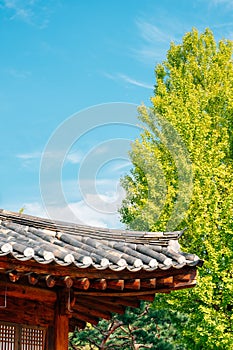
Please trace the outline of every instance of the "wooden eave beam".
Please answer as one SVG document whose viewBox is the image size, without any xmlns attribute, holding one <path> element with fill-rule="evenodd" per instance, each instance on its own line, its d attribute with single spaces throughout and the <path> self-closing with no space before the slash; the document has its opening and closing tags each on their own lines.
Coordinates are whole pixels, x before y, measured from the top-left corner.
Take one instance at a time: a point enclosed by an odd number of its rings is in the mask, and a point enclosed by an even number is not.
<svg viewBox="0 0 233 350">
<path fill-rule="evenodd" d="M 34 273 L 30 273 L 29 275 L 28 273 L 28 280 L 29 284 L 34 285 L 36 285 L 38 283 L 39 279 L 38 275 Z"/>
<path fill-rule="evenodd" d="M 125 280 L 124 286 L 125 284 L 125 289 L 138 290 L 140 290 L 140 279 L 133 279 L 129 280 Z"/>
<path fill-rule="evenodd" d="M 173 285 L 173 276 L 169 276 L 167 277 L 161 277 L 157 278 L 156 286 L 159 288 L 168 287 L 172 287 Z"/>
<path fill-rule="evenodd" d="M 80 329 L 84 329 L 86 325 L 86 322 L 79 320 L 75 318 L 70 318 L 69 321 L 69 332 L 74 332 L 76 328 Z"/>
<path fill-rule="evenodd" d="M 55 277 L 51 275 L 47 275 L 46 277 L 45 275 L 45 282 L 48 288 L 53 288 L 55 286 L 56 282 L 56 281 Z"/>
<path fill-rule="evenodd" d="M 155 289 L 156 287 L 156 278 L 151 278 L 153 279 L 141 279 L 140 283 L 141 285 L 141 289 Z"/>
<path fill-rule="evenodd" d="M 2 281 L 0 281 L 0 296 L 5 295 L 6 292 L 7 297 L 11 297 L 24 299 L 47 303 L 53 303 L 56 301 L 57 297 L 56 292 L 51 290 L 33 287 L 31 286 L 24 285 Z"/>
<path fill-rule="evenodd" d="M 25 299 L 7 296 L 6 301 L 6 305 L 3 303 L 1 303 L 0 316 L 0 320 L 7 322 L 12 322 L 31 325 L 39 325 L 43 327 L 54 323 L 54 311 L 55 305 L 51 303 L 49 305 L 48 303 Z M 4 350 L 1 346 L 2 344 L 0 340 L 0 349 Z M 1 307 L 5 305 L 7 307 Z M 3 299 L 4 302 L 4 296 Z"/>
<path fill-rule="evenodd" d="M 92 289 L 101 290 L 105 290 L 107 288 L 107 284 L 106 279 L 102 278 L 103 279 L 90 280 L 90 288 Z"/>
<path fill-rule="evenodd" d="M 125 285 L 124 284 L 124 280 L 122 279 L 119 279 L 115 280 L 107 280 L 107 287 L 108 289 L 119 290 L 123 290 Z"/>
<path fill-rule="evenodd" d="M 84 296 L 82 297 L 77 298 L 78 305 L 82 304 L 83 305 L 88 305 L 88 307 L 92 307 L 99 310 L 100 309 L 105 311 L 112 312 L 120 314 L 123 314 L 125 310 L 125 307 L 121 305 L 117 305 L 117 304 L 111 302 L 105 301 L 105 298 L 89 298 Z"/>
<path fill-rule="evenodd" d="M 86 296 L 97 297 L 130 297 L 148 295 L 158 293 L 170 293 L 170 291 L 175 290 L 194 287 L 196 284 L 196 280 L 191 280 L 191 281 L 175 285 L 174 283 L 171 283 L 171 279 L 169 276 L 166 280 L 162 281 L 160 281 L 160 284 L 155 288 L 157 289 L 144 290 L 134 291 L 136 290 L 128 291 L 126 292 L 125 290 L 121 292 L 105 291 L 89 291 L 85 292 L 85 297 Z M 77 297 L 84 295 L 84 292 L 78 291 L 74 292 Z"/>
<path fill-rule="evenodd" d="M 94 325 L 97 325 L 99 321 L 99 318 L 95 317 L 79 311 L 78 313 L 74 312 L 73 311 L 72 316 L 75 320 L 76 319 L 89 323 L 90 323 Z"/>
<path fill-rule="evenodd" d="M 80 279 L 75 279 L 73 285 L 73 286 L 75 289 L 88 290 L 90 286 L 90 280 L 87 278 L 78 278 Z"/>
<path fill-rule="evenodd" d="M 10 281 L 14 283 L 18 281 L 20 277 L 19 273 L 18 272 L 14 270 L 15 271 L 12 271 L 8 273 L 9 279 Z"/>
<path fill-rule="evenodd" d="M 131 307 L 138 308 L 140 306 L 140 302 L 133 297 L 132 298 L 126 297 L 105 297 L 104 299 L 105 303 L 115 304 L 113 303 L 115 303 L 119 305 Z"/>
<path fill-rule="evenodd" d="M 90 305 L 85 303 L 85 305 L 77 304 L 72 308 L 73 313 L 78 314 L 81 312 L 87 315 L 90 315 L 95 317 L 107 319 L 107 320 L 111 319 L 111 312 L 110 314 L 109 310 L 104 310 L 104 309 L 103 305 L 100 305 L 98 309 L 98 307 L 94 308 L 93 305 Z"/>
<path fill-rule="evenodd" d="M 63 276 L 63 281 L 67 288 L 71 288 L 73 285 L 73 279 L 69 276 L 65 276 L 64 278 Z"/>
<path fill-rule="evenodd" d="M 137 296 L 137 299 L 140 300 L 148 301 L 153 302 L 155 297 L 155 294 L 147 294 L 149 295 L 145 295 Z"/>
<path fill-rule="evenodd" d="M 0 272 L 4 270 L 15 270 L 21 273 L 28 273 L 33 272 L 39 275 L 45 275 L 49 274 L 55 276 L 64 277 L 68 275 L 72 278 L 82 278 L 99 279 L 103 278 L 107 280 L 109 279 L 113 280 L 115 279 L 119 279 L 119 272 L 113 271 L 109 268 L 103 270 L 99 270 L 93 267 L 89 268 L 79 269 L 75 266 L 72 265 L 68 266 L 61 266 L 54 262 L 49 264 L 40 264 L 32 259 L 28 261 L 21 261 L 9 256 L 0 257 Z M 179 269 L 171 268 L 167 270 L 163 270 L 157 269 L 153 271 L 149 271 L 141 270 L 135 272 L 131 272 L 126 269 L 120 272 L 121 279 L 148 279 L 153 278 L 174 276 L 178 275 L 192 273 L 193 271 L 196 275 L 197 266 L 186 266 Z"/>
<path fill-rule="evenodd" d="M 93 307 L 97 306 L 98 307 L 104 303 L 108 311 L 110 309 L 112 305 L 116 305 L 120 306 L 127 307 L 127 306 L 136 308 L 139 307 L 140 303 L 135 297 L 130 298 L 128 297 L 105 297 L 103 298 L 99 297 L 95 297 L 81 296 L 81 298 L 80 300 L 85 303 L 93 305 Z"/>
</svg>

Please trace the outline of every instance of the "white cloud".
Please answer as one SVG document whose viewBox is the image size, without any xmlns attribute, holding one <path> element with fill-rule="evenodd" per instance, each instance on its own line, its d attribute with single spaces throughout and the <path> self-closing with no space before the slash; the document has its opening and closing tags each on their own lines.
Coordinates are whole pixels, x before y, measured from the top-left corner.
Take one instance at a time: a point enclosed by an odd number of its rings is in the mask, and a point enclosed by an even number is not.
<svg viewBox="0 0 233 350">
<path fill-rule="evenodd" d="M 83 153 L 79 151 L 76 151 L 68 153 L 68 155 L 66 157 L 66 162 L 68 162 L 74 164 L 79 164 L 83 157 Z"/>
<path fill-rule="evenodd" d="M 22 160 L 24 161 L 37 160 L 41 159 L 42 156 L 50 162 L 52 160 L 57 160 L 61 159 L 61 161 L 64 157 L 64 152 L 60 151 L 48 152 L 45 153 L 37 151 L 33 151 L 33 152 L 24 153 L 20 153 L 16 155 L 17 158 Z M 69 163 L 76 164 L 80 163 L 80 162 L 83 157 L 83 153 L 79 151 L 69 152 L 65 157 L 65 161 Z"/>
<path fill-rule="evenodd" d="M 93 226 L 108 227 L 116 228 L 121 226 L 118 211 L 125 196 L 125 192 L 120 185 L 118 180 L 108 179 L 95 179 L 93 176 L 93 179 L 66 180 L 62 181 L 62 189 L 54 183 L 48 184 L 48 190 L 45 189 L 41 194 L 48 215 L 51 219 L 60 220 Z M 30 214 L 35 215 L 32 210 L 35 209 L 36 213 L 41 213 L 43 209 L 36 205 L 25 205 L 25 212 L 30 209 Z M 62 190 L 63 194 L 59 196 L 59 191 Z"/>
<path fill-rule="evenodd" d="M 138 60 L 139 60 L 145 63 L 146 62 L 152 63 L 154 64 L 158 61 L 162 61 L 165 56 L 167 50 L 169 46 L 169 45 L 165 48 L 156 45 L 156 43 L 153 44 L 155 45 L 148 47 L 144 45 L 139 49 L 132 49 L 132 54 L 136 56 Z M 167 43 L 169 44 L 171 42 Z"/>
<path fill-rule="evenodd" d="M 34 151 L 36 152 L 22 153 L 15 156 L 18 158 L 24 160 L 30 160 L 37 159 L 41 158 L 41 152 L 40 152 Z"/>
<path fill-rule="evenodd" d="M 109 206 L 111 206 L 111 201 L 115 197 L 107 196 L 93 196 L 89 196 L 88 201 L 84 200 L 76 203 L 69 204 L 69 208 L 74 214 L 77 219 L 82 223 L 86 225 L 101 227 L 116 228 L 121 226 L 119 219 L 119 215 L 117 211 L 113 212 L 113 213 L 109 211 Z M 103 201 L 102 211 L 97 210 L 95 206 L 100 199 Z M 89 205 L 91 201 L 92 206 Z"/>
<path fill-rule="evenodd" d="M 119 77 L 124 81 L 133 85 L 141 87 L 148 89 L 153 89 L 153 85 L 148 84 L 134 79 L 129 77 L 129 76 L 123 74 L 119 74 Z"/>
<path fill-rule="evenodd" d="M 29 6 L 28 8 L 26 5 L 26 3 L 21 1 L 21 3 L 18 2 L 20 1 L 14 0 L 4 0 L 3 2 L 3 6 L 7 9 L 13 10 L 12 11 L 13 15 L 12 15 L 11 19 L 13 19 L 16 17 L 18 17 L 24 21 L 29 22 L 32 16 L 32 11 Z"/>
<path fill-rule="evenodd" d="M 122 162 L 120 162 L 111 164 L 111 170 L 112 172 L 116 172 L 124 170 L 128 170 L 130 166 L 131 168 L 132 166 L 132 162 L 125 160 Z"/>
<path fill-rule="evenodd" d="M 151 85 L 147 83 L 140 81 L 130 77 L 127 75 L 120 73 L 114 74 L 104 73 L 105 76 L 110 79 L 118 81 L 122 81 L 130 84 L 136 86 L 141 87 L 147 89 L 153 89 L 153 85 L 151 83 Z"/>
<path fill-rule="evenodd" d="M 125 194 L 122 194 L 122 189 L 120 186 L 119 178 L 115 179 L 111 178 L 112 179 L 102 178 L 97 178 L 94 177 L 89 179 L 85 178 L 73 180 L 63 180 L 61 186 L 62 184 L 62 189 L 67 202 L 72 202 L 80 200 L 85 197 L 90 198 L 96 196 L 110 196 L 112 201 L 112 197 L 121 197 Z M 49 184 L 49 197 L 52 201 L 52 198 L 56 198 L 56 194 L 59 187 L 55 183 Z M 48 196 L 48 190 L 45 195 Z"/>
<path fill-rule="evenodd" d="M 19 79 L 24 79 L 28 78 L 31 74 L 31 72 L 27 71 L 19 70 L 11 68 L 7 70 L 8 74 L 14 78 Z"/>
<path fill-rule="evenodd" d="M 45 5 L 40 2 L 32 0 L 2 0 L 0 6 L 1 8 L 6 10 L 9 14 L 9 19 L 12 20 L 18 19 L 30 25 L 36 26 L 37 28 L 42 29 L 48 25 L 49 21 L 50 10 L 48 10 L 49 6 L 49 0 L 46 5 Z"/>
<path fill-rule="evenodd" d="M 22 167 L 25 168 L 30 171 L 38 171 L 38 169 L 40 162 L 41 156 L 41 152 L 40 152 L 34 151 L 36 152 L 32 152 L 17 154 L 16 156 L 20 161 Z"/>
<path fill-rule="evenodd" d="M 95 204 L 97 203 L 97 196 L 90 196 L 88 199 L 88 203 L 86 200 L 82 200 L 72 203 L 68 203 L 63 206 L 44 207 L 40 202 L 25 203 L 23 206 L 24 210 L 24 214 L 56 220 L 68 222 L 72 222 L 78 224 L 90 226 L 110 228 L 117 228 L 122 227 L 122 224 L 120 223 L 118 211 L 113 213 L 109 212 L 109 206 L 112 202 L 108 203 L 115 197 L 107 196 L 101 196 L 103 203 L 104 211 L 100 211 L 95 208 Z M 90 207 L 90 201 L 93 204 Z"/>
<path fill-rule="evenodd" d="M 182 24 L 174 18 L 163 16 L 163 20 L 156 18 L 154 19 L 153 24 L 149 21 L 142 18 L 137 18 L 135 21 L 139 37 L 141 41 L 140 45 L 131 49 L 133 56 L 144 63 L 155 64 L 155 63 L 164 59 L 171 42 L 172 41 L 177 42 L 177 36 L 180 40 L 179 34 L 183 32 L 183 22 Z M 156 17 L 162 17 L 161 15 Z"/>
<path fill-rule="evenodd" d="M 166 43 L 166 44 L 171 41 L 172 37 L 173 36 L 169 33 L 163 31 L 157 26 L 150 23 L 146 21 L 140 20 L 142 19 L 137 19 L 136 22 L 136 24 L 139 30 L 141 36 L 146 42 L 151 43 L 159 42 L 162 43 Z"/>
<path fill-rule="evenodd" d="M 226 5 L 228 7 L 233 7 L 233 0 L 213 0 L 209 2 L 213 3 L 212 4 L 216 6 L 221 5 Z"/>
<path fill-rule="evenodd" d="M 24 213 L 30 215 L 36 216 L 38 217 L 47 218 L 47 214 L 46 211 L 42 205 L 38 202 L 34 202 L 30 203 L 26 203 L 23 205 Z"/>
</svg>

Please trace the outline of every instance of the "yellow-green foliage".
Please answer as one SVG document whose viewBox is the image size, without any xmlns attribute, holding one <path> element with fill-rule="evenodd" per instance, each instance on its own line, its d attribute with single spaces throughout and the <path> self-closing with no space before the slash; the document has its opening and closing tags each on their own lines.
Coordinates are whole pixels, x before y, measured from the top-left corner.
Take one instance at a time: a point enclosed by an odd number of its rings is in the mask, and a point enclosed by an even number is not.
<svg viewBox="0 0 233 350">
<path fill-rule="evenodd" d="M 189 322 L 181 326 L 181 340 L 188 349 L 233 349 L 233 64 L 232 60 L 233 42 L 225 40 L 216 43 L 212 32 L 208 29 L 201 35 L 194 29 L 184 36 L 182 44 L 176 45 L 172 43 L 164 63 L 157 65 L 155 72 L 156 76 L 155 95 L 151 98 L 153 114 L 142 107 L 139 111 L 139 118 L 146 125 L 140 139 L 135 141 L 132 148 L 131 157 L 134 167 L 131 174 L 123 179 L 122 183 L 126 190 L 127 196 L 121 209 L 122 221 L 134 229 L 162 230 L 189 227 L 181 241 L 184 250 L 197 253 L 206 262 L 199 271 L 198 286 L 192 290 L 177 292 L 165 298 L 167 306 L 181 310 L 189 315 Z M 171 127 L 174 132 L 165 132 Z M 178 219 L 171 218 L 175 213 Z M 170 144 L 167 140 L 170 134 Z M 164 297 L 157 297 L 162 301 Z"/>
</svg>

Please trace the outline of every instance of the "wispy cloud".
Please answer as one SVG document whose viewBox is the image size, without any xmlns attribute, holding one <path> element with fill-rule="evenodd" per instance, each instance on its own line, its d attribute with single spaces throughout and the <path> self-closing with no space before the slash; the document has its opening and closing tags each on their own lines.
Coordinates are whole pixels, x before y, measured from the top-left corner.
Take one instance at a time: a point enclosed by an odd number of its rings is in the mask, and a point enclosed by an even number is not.
<svg viewBox="0 0 233 350">
<path fill-rule="evenodd" d="M 46 218 L 47 218 L 47 214 L 45 209 L 41 203 L 37 202 L 28 202 L 23 205 L 24 213 L 30 215 Z"/>
<path fill-rule="evenodd" d="M 148 89 L 153 89 L 153 85 L 152 85 L 139 81 L 128 76 L 123 74 L 119 74 L 119 77 L 124 81 L 130 84 L 141 87 Z"/>
<path fill-rule="evenodd" d="M 21 167 L 25 169 L 27 169 L 27 171 L 33 172 L 38 171 L 40 163 L 41 156 L 41 152 L 30 152 L 26 153 L 21 153 L 16 155 L 16 157 L 20 162 Z"/>
<path fill-rule="evenodd" d="M 29 71 L 20 70 L 12 68 L 11 68 L 7 70 L 7 73 L 14 78 L 19 79 L 27 79 L 31 74 L 31 72 Z"/>
<path fill-rule="evenodd" d="M 165 23 L 160 23 L 157 21 L 153 24 L 145 19 L 137 18 L 135 22 L 141 44 L 138 48 L 134 48 L 131 50 L 133 55 L 139 60 L 145 63 L 154 63 L 163 59 L 167 50 L 169 47 L 171 41 L 176 41 L 174 33 L 175 33 L 174 29 L 172 24 L 166 22 L 166 18 L 164 21 Z"/>
<path fill-rule="evenodd" d="M 3 0 L 1 3 L 1 7 L 6 9 L 11 10 L 11 15 L 10 19 L 14 19 L 17 17 L 26 22 L 30 22 L 32 17 L 33 17 L 33 13 L 30 4 L 29 6 L 26 4 L 27 3 L 22 1 L 20 2 L 16 0 Z"/>
<path fill-rule="evenodd" d="M 114 172 L 119 172 L 124 171 L 122 170 L 128 171 L 129 167 L 132 167 L 132 163 L 129 161 L 123 161 L 125 162 L 113 163 L 113 165 L 111 167 L 111 171 Z"/>
<path fill-rule="evenodd" d="M 64 153 L 65 152 L 57 150 L 59 151 L 50 152 L 42 153 L 44 152 L 37 151 L 22 153 L 20 153 L 16 155 L 16 158 L 24 160 L 33 160 L 40 159 L 43 157 L 48 160 L 48 162 L 52 160 L 56 160 L 60 159 L 63 160 L 64 154 Z M 70 163 L 74 164 L 79 163 L 83 156 L 83 153 L 79 151 L 74 151 L 67 154 L 65 160 L 69 163 Z"/>
<path fill-rule="evenodd" d="M 161 43 L 165 43 L 167 44 L 172 38 L 172 34 L 161 30 L 159 27 L 141 19 L 137 19 L 136 22 L 136 24 L 139 30 L 141 36 L 146 42 L 151 43 L 159 42 Z"/>
<path fill-rule="evenodd" d="M 41 152 L 31 152 L 27 153 L 24 153 L 18 154 L 15 156 L 19 159 L 26 160 L 30 160 L 37 159 L 41 158 Z"/>
<path fill-rule="evenodd" d="M 105 207 L 103 212 L 96 210 L 95 206 L 100 197 L 94 196 L 88 198 L 89 202 L 91 201 L 92 205 L 89 204 L 86 200 L 82 200 L 72 203 L 68 203 L 63 206 L 58 206 L 48 207 L 44 206 L 41 202 L 28 202 L 23 204 L 24 213 L 30 215 L 57 220 L 69 222 L 73 222 L 79 224 L 98 227 L 113 228 L 118 228 L 123 226 L 120 222 L 118 212 L 111 213 L 108 211 L 109 205 L 114 198 L 110 196 L 101 196 L 101 199 L 105 203 Z M 19 211 L 19 208 L 15 209 Z M 12 210 L 12 207 L 9 208 Z"/>
<path fill-rule="evenodd" d="M 36 26 L 40 29 L 44 28 L 48 25 L 49 21 L 50 10 L 51 6 L 49 6 L 49 0 L 46 5 L 39 1 L 35 0 L 1 0 L 0 5 L 1 9 L 7 11 L 7 15 L 11 21 L 12 20 L 18 19 L 30 25 Z"/>
<path fill-rule="evenodd" d="M 122 73 L 118 73 L 114 74 L 104 73 L 105 76 L 110 79 L 117 81 L 121 81 L 126 83 L 132 85 L 140 87 L 147 89 L 153 89 L 153 85 L 151 83 L 151 85 L 145 82 L 140 81 Z"/>
<path fill-rule="evenodd" d="M 210 0 L 210 2 L 211 4 L 216 6 L 221 5 L 226 5 L 228 7 L 233 7 L 233 0 Z"/>
<path fill-rule="evenodd" d="M 68 155 L 66 157 L 66 162 L 73 164 L 79 164 L 83 157 L 83 153 L 79 151 L 75 151 L 68 153 Z"/>
</svg>

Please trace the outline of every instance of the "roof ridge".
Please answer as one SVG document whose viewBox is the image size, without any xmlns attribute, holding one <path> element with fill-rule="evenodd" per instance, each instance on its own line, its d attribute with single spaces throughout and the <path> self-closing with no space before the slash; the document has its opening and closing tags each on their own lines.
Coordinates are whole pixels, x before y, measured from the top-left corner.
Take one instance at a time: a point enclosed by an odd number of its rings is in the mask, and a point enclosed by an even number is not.
<svg viewBox="0 0 233 350">
<path fill-rule="evenodd" d="M 119 240 L 127 242 L 136 243 L 145 243 L 156 244 L 164 242 L 168 242 L 170 240 L 178 240 L 186 229 L 178 231 L 168 232 L 156 232 L 136 231 L 116 229 L 112 229 L 83 225 L 44 218 L 8 211 L 0 208 L 0 220 L 8 220 L 19 224 L 28 226 L 32 226 L 38 229 L 47 229 L 52 231 L 56 231 L 68 234 L 74 236 L 79 235 L 86 236 L 87 234 L 91 237 L 102 240 L 103 239 Z"/>
</svg>

